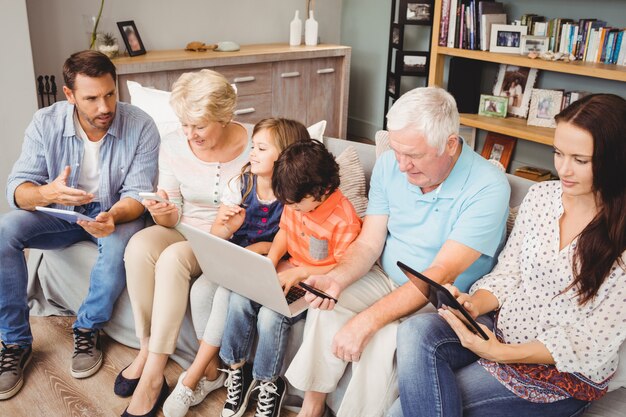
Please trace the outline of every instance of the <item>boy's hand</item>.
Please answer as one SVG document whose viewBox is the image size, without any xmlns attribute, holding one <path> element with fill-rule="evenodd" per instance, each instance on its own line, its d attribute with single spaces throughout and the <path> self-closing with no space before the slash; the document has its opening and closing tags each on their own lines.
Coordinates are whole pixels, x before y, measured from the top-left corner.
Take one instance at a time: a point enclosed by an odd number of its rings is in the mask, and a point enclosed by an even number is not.
<svg viewBox="0 0 626 417">
<path fill-rule="evenodd" d="M 335 279 L 328 275 L 311 275 L 306 281 L 306 283 L 332 296 L 337 300 L 342 290 L 341 288 Z M 327 298 L 318 297 L 311 293 L 307 292 L 305 295 L 305 300 L 309 303 L 311 307 L 323 310 L 331 310 L 335 307 L 335 302 Z"/>
<path fill-rule="evenodd" d="M 284 288 L 284 293 L 286 296 L 291 287 L 295 285 L 309 277 L 307 270 L 303 267 L 293 267 L 278 273 L 278 277 L 282 287 Z"/>
</svg>

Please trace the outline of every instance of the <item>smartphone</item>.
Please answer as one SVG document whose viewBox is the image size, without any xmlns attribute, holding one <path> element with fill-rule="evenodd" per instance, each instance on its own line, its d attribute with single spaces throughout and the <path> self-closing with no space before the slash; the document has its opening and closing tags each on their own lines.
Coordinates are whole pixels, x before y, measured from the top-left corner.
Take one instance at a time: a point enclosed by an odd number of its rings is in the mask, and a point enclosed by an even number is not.
<svg viewBox="0 0 626 417">
<path fill-rule="evenodd" d="M 145 199 L 160 202 L 170 203 L 168 202 L 171 202 L 163 198 L 156 193 L 152 192 L 139 192 L 139 196 Z"/>
<path fill-rule="evenodd" d="M 319 297 L 328 299 L 333 300 L 337 304 L 338 300 L 326 293 L 322 291 L 303 282 L 300 282 L 298 285 L 302 288 L 311 293 Z"/>
</svg>

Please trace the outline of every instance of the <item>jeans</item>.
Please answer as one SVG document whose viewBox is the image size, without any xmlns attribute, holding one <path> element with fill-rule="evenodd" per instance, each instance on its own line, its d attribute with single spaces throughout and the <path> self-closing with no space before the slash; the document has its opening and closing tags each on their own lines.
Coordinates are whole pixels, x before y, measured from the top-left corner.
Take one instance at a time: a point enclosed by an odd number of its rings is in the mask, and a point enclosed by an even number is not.
<svg viewBox="0 0 626 417">
<path fill-rule="evenodd" d="M 80 241 L 90 240 L 98 245 L 98 257 L 91 272 L 88 294 L 78 310 L 74 328 L 100 329 L 110 319 L 115 301 L 124 289 L 126 277 L 123 259 L 126 244 L 133 234 L 143 228 L 144 224 L 143 216 L 131 222 L 116 225 L 114 233 L 104 238 L 95 238 L 77 225 L 37 211 L 14 210 L 2 216 L 0 224 L 0 336 L 6 344 L 32 344 L 32 335 L 29 324 L 29 310 L 27 300 L 27 283 L 28 275 L 23 249 L 34 248 L 47 250 L 64 248 Z M 101 212 L 99 203 L 91 203 L 77 208 L 81 213 L 94 217 Z"/>
<path fill-rule="evenodd" d="M 253 377 L 260 381 L 275 381 L 278 377 L 281 370 L 286 350 L 289 332 L 292 325 L 306 316 L 306 311 L 293 318 L 286 317 L 267 308 L 236 293 L 231 293 L 226 325 L 220 350 L 220 357 L 227 365 L 231 366 L 251 359 L 251 353 L 256 333 L 258 333 L 258 340 L 253 367 Z"/>
<path fill-rule="evenodd" d="M 471 351 L 461 346 L 459 339 L 448 324 L 435 313 L 414 316 L 402 323 L 398 332 L 398 343 L 397 354 L 401 409 L 396 403 L 389 411 L 388 416 L 422 417 L 439 416 L 452 417 L 458 416 L 473 417 L 513 417 L 535 415 L 544 417 L 569 416 L 580 415 L 590 403 L 571 398 L 551 403 L 534 403 L 517 396 L 503 385 L 477 362 L 478 357 Z M 493 320 L 488 316 L 480 316 L 479 321 L 491 328 Z"/>
</svg>

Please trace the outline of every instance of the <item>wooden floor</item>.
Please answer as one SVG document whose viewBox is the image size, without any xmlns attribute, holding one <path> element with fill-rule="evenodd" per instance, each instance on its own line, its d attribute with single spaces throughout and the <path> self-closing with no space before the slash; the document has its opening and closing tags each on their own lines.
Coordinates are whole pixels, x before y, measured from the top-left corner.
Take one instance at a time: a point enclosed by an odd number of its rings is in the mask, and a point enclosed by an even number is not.
<svg viewBox="0 0 626 417">
<path fill-rule="evenodd" d="M 69 373 L 70 361 L 73 348 L 71 328 L 74 317 L 31 317 L 31 324 L 34 336 L 34 356 L 25 373 L 25 385 L 16 396 L 8 400 L 0 401 L 0 417 L 104 417 L 119 416 L 127 406 L 129 399 L 117 397 L 113 392 L 113 386 L 116 375 L 135 357 L 137 351 L 116 342 L 106 336 L 102 338 L 105 359 L 100 371 L 90 378 L 82 379 L 73 379 Z M 191 408 L 187 416 L 194 417 L 219 416 L 227 391 L 223 388 L 212 393 L 198 406 Z M 173 388 L 182 370 L 180 366 L 173 361 L 169 361 L 165 375 L 170 387 Z M 254 402 L 244 416 L 249 417 L 254 416 Z M 296 414 L 283 409 L 280 416 L 292 417 Z"/>
</svg>

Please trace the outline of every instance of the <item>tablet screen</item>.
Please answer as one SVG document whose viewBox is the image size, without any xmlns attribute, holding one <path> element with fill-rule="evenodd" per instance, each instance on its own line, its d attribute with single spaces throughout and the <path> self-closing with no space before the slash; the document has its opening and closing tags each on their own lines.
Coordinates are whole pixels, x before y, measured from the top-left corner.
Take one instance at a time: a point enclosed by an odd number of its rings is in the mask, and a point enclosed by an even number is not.
<svg viewBox="0 0 626 417">
<path fill-rule="evenodd" d="M 428 296 L 428 301 L 438 309 L 443 307 L 455 314 L 473 333 L 477 334 L 485 340 L 490 339 L 478 324 L 449 291 L 440 284 L 432 280 L 401 262 L 398 260 L 397 265 L 405 274 L 414 285 L 421 291 L 419 284 L 424 283 L 428 284 L 430 290 Z"/>
</svg>

